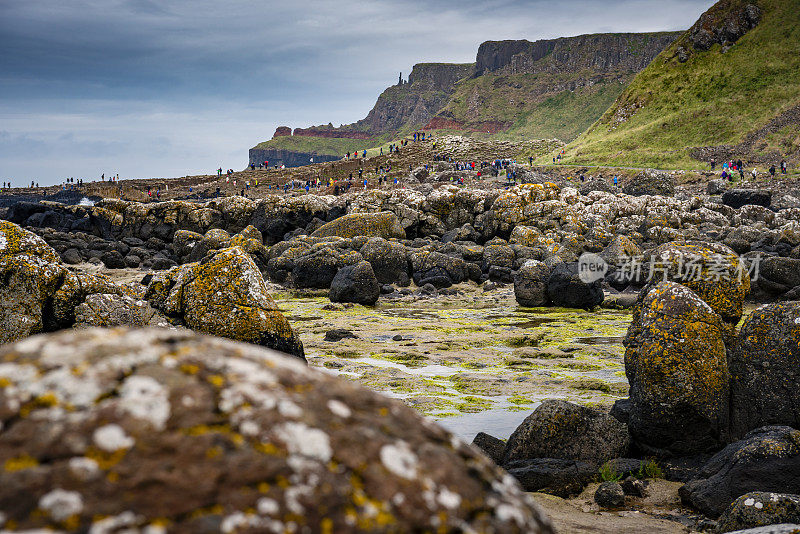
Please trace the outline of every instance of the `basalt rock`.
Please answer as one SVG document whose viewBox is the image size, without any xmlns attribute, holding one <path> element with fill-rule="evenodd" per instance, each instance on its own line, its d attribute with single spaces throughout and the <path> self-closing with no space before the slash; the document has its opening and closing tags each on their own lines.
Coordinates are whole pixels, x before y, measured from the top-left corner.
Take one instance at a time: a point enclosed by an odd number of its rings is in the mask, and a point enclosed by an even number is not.
<svg viewBox="0 0 800 534">
<path fill-rule="evenodd" d="M 187 264 L 161 275 L 154 276 L 147 289 L 146 298 L 151 304 L 177 323 L 198 331 L 236 340 L 259 344 L 304 359 L 302 342 L 281 313 L 268 291 L 260 272 L 250 256 L 236 246 L 208 255 L 200 262 Z"/>
<path fill-rule="evenodd" d="M 554 305 L 570 308 L 590 309 L 601 304 L 604 298 L 604 294 L 601 285 L 601 279 L 588 283 L 584 282 L 579 276 L 577 263 L 559 263 L 551 271 L 547 281 L 547 295 Z"/>
<path fill-rule="evenodd" d="M 746 529 L 781 524 L 800 523 L 800 495 L 785 494 L 765 492 L 751 492 L 743 495 L 736 499 L 726 510 L 719 519 L 716 531 L 719 534 Z"/>
<path fill-rule="evenodd" d="M 549 299 L 547 292 L 547 282 L 550 275 L 550 269 L 542 262 L 535 260 L 528 260 L 514 275 L 514 292 L 516 300 L 521 306 L 530 307 L 536 307 L 548 305 Z"/>
<path fill-rule="evenodd" d="M 764 305 L 754 311 L 744 322 L 729 357 L 731 408 L 731 433 L 734 438 L 740 438 L 752 429 L 767 425 L 788 425 L 800 429 L 800 301 Z"/>
<path fill-rule="evenodd" d="M 608 460 L 624 456 L 627 452 L 629 445 L 629 438 L 626 426 L 607 414 L 594 409 L 559 400 L 546 400 L 536 410 L 521 423 L 508 440 L 503 457 L 503 465 L 519 460 L 538 458 L 554 458 L 568 460 L 577 460 L 598 467 Z"/>
<path fill-rule="evenodd" d="M 350 302 L 370 306 L 376 303 L 380 294 L 380 286 L 369 262 L 361 261 L 354 265 L 344 267 L 338 271 L 331 283 L 329 297 L 332 302 Z"/>
<path fill-rule="evenodd" d="M 661 456 L 693 454 L 716 450 L 724 444 L 728 425 L 728 390 L 729 374 L 723 337 L 724 331 L 723 322 L 707 303 L 688 288 L 672 282 L 661 282 L 647 294 L 632 322 L 625 339 L 625 368 L 630 387 L 630 408 L 628 427 L 634 442 L 647 453 Z"/>
<path fill-rule="evenodd" d="M 683 502 L 712 517 L 717 517 L 740 496 L 750 492 L 766 492 L 800 494 L 800 431 L 786 426 L 769 426 L 751 431 L 741 440 L 730 444 L 711 458 L 696 477 L 680 488 L 679 492 Z"/>
<path fill-rule="evenodd" d="M 0 507 L 7 529 L 88 532 L 164 532 L 164 524 L 174 533 L 263 532 L 306 529 L 317 532 L 448 531 L 553 533 L 548 520 L 515 481 L 476 451 L 401 403 L 350 383 L 311 370 L 296 360 L 253 345 L 167 330 L 90 329 L 36 337 L 0 348 L 0 377 L 11 385 L 0 390 L 0 463 L 4 468 Z"/>
<path fill-rule="evenodd" d="M 311 236 L 318 237 L 337 236 L 347 238 L 358 236 L 383 237 L 385 239 L 397 238 L 404 239 L 406 234 L 396 215 L 390 212 L 382 212 L 380 213 L 356 213 L 345 215 L 325 224 L 314 232 Z"/>
</svg>

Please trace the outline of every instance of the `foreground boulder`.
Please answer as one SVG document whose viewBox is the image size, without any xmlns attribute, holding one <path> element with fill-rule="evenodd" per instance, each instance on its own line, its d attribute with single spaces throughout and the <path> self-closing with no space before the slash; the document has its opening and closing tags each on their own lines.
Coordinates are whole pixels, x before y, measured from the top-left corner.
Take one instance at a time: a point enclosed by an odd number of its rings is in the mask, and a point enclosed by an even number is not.
<svg viewBox="0 0 800 534">
<path fill-rule="evenodd" d="M 394 213 L 387 212 L 379 213 L 357 213 L 344 215 L 325 224 L 312 233 L 312 237 L 325 237 L 336 236 L 346 238 L 350 238 L 358 236 L 381 237 L 385 239 L 397 238 L 405 240 L 405 232 L 400 221 Z"/>
<path fill-rule="evenodd" d="M 733 438 L 740 438 L 752 429 L 767 425 L 788 425 L 800 429 L 800 301 L 765 305 L 754 311 L 743 324 L 729 359 L 731 379 L 730 385 L 731 405 L 731 433 Z"/>
<path fill-rule="evenodd" d="M 577 263 L 559 263 L 552 270 L 547 281 L 547 295 L 554 305 L 569 308 L 590 309 L 601 304 L 605 298 L 601 285 L 601 279 L 588 283 L 584 282 L 579 275 Z"/>
<path fill-rule="evenodd" d="M 716 532 L 720 534 L 745 529 L 777 524 L 800 523 L 800 495 L 784 494 L 761 492 L 752 492 L 741 496 L 729 506 L 719 519 Z"/>
<path fill-rule="evenodd" d="M 369 262 L 361 261 L 355 265 L 346 266 L 338 271 L 331 284 L 329 297 L 332 302 L 350 302 L 370 306 L 376 303 L 380 294 L 380 286 Z"/>
<path fill-rule="evenodd" d="M 688 455 L 716 450 L 723 445 L 728 423 L 728 372 L 722 320 L 701 298 L 684 286 L 671 282 L 661 282 L 646 295 L 625 337 L 625 370 L 630 386 L 630 410 L 628 416 L 628 426 L 634 442 L 650 455 Z"/>
<path fill-rule="evenodd" d="M 611 459 L 625 456 L 629 446 L 629 438 L 626 426 L 606 413 L 587 407 L 560 400 L 546 400 L 516 428 L 507 442 L 503 458 L 504 465 L 516 460 L 539 458 L 553 458 L 569 460 L 578 460 L 589 464 L 596 468 Z"/>
<path fill-rule="evenodd" d="M 553 533 L 547 519 L 513 479 L 469 446 L 399 402 L 307 368 L 296 360 L 252 345 L 167 330 L 88 330 L 35 337 L 0 349 L 0 377 L 11 386 L 0 389 L 0 464 L 5 466 L 0 492 L 0 510 L 7 528 L 85 532 L 163 532 L 192 533 L 296 531 L 325 532 L 407 532 L 452 531 Z"/>
<path fill-rule="evenodd" d="M 754 491 L 796 494 L 800 493 L 800 431 L 786 426 L 770 426 L 754 430 L 745 436 L 742 440 L 732 443 L 711 458 L 696 477 L 680 488 L 679 492 L 684 503 L 688 504 L 710 516 L 717 517 L 740 496 Z"/>
<path fill-rule="evenodd" d="M 550 274 L 550 270 L 543 262 L 535 260 L 528 260 L 514 275 L 514 291 L 516 300 L 521 306 L 530 307 L 538 307 L 547 305 L 549 302 L 549 298 L 547 294 L 547 284 Z"/>
<path fill-rule="evenodd" d="M 164 313 L 176 323 L 201 332 L 261 345 L 305 359 L 302 342 L 281 313 L 268 291 L 262 275 L 249 255 L 236 246 L 212 253 L 199 262 L 186 264 L 161 276 L 155 276 L 148 287 L 146 298 L 155 307 Z"/>
</svg>

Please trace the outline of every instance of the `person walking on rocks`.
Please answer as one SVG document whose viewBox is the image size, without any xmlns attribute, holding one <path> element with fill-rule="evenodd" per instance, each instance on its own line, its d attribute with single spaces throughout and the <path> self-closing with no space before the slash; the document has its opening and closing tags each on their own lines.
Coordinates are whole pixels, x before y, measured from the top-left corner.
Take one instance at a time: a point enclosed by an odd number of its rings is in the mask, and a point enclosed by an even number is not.
<svg viewBox="0 0 800 534">
<path fill-rule="evenodd" d="M 782 160 L 780 165 L 781 167 L 781 174 L 786 175 L 787 173 L 787 164 L 785 160 Z"/>
<path fill-rule="evenodd" d="M 716 162 L 714 158 L 712 158 L 710 162 L 711 170 L 714 171 L 716 166 Z"/>
<path fill-rule="evenodd" d="M 769 170 L 770 174 L 773 179 L 775 178 L 776 170 L 776 168 L 774 164 L 772 164 Z"/>
</svg>

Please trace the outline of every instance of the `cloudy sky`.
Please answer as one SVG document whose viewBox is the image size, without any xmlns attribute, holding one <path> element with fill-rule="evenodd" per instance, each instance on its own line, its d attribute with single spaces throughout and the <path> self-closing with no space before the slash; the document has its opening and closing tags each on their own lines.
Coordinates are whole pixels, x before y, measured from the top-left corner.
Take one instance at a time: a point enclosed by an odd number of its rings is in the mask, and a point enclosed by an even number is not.
<svg viewBox="0 0 800 534">
<path fill-rule="evenodd" d="M 314 124 L 352 122 L 366 115 L 380 92 L 396 81 L 400 70 L 406 76 L 414 63 L 427 61 L 472 62 L 481 41 L 504 39 L 539 39 L 599 32 L 638 32 L 687 29 L 713 0 L 460 0 L 320 0 L 284 2 L 245 0 L 0 0 L 0 179 L 22 182 L 58 183 L 68 176 L 91 178 L 119 172 L 120 177 L 165 177 L 212 172 L 218 167 L 239 169 L 245 166 L 249 147 L 269 138 L 278 124 L 301 128 Z"/>
</svg>

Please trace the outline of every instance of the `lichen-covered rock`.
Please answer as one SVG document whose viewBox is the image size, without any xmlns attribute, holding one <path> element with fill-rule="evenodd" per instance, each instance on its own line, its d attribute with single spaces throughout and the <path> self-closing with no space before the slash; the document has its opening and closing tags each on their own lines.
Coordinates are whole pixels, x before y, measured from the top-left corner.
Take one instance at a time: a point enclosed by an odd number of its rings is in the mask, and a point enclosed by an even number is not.
<svg viewBox="0 0 800 534">
<path fill-rule="evenodd" d="M 754 311 L 744 322 L 729 357 L 731 408 L 731 436 L 737 440 L 752 429 L 767 425 L 787 425 L 800 428 L 800 301 L 764 305 Z"/>
<path fill-rule="evenodd" d="M 800 495 L 772 493 L 766 492 L 751 492 L 737 498 L 726 510 L 719 519 L 716 531 L 719 534 L 740 530 L 776 524 L 800 523 Z"/>
<path fill-rule="evenodd" d="M 175 254 L 181 262 L 190 255 L 193 249 L 204 237 L 199 233 L 186 230 L 177 230 L 173 237 L 173 250 Z"/>
<path fill-rule="evenodd" d="M 292 279 L 296 288 L 328 289 L 339 269 L 341 260 L 339 255 L 330 248 L 323 248 L 312 253 L 298 257 L 293 260 Z"/>
<path fill-rule="evenodd" d="M 465 281 L 469 278 L 469 271 L 466 263 L 463 259 L 437 252 L 422 251 L 411 254 L 411 260 L 414 282 L 420 287 L 429 283 L 438 288 L 442 288 Z"/>
<path fill-rule="evenodd" d="M 530 307 L 538 307 L 547 305 L 549 302 L 549 298 L 547 294 L 547 284 L 550 274 L 550 270 L 543 262 L 535 260 L 528 260 L 514 275 L 514 292 L 516 300 L 521 306 Z"/>
<path fill-rule="evenodd" d="M 782 523 L 780 524 L 774 524 L 761 527 L 758 527 L 735 531 L 729 534 L 800 534 L 800 524 L 794 524 Z"/>
<path fill-rule="evenodd" d="M 698 475 L 678 490 L 683 502 L 712 517 L 717 517 L 740 496 L 750 492 L 767 492 L 800 494 L 800 431 L 786 426 L 769 426 L 754 430 L 742 439 L 727 446 L 712 457 L 700 471 Z"/>
<path fill-rule="evenodd" d="M 675 178 L 669 174 L 649 169 L 638 173 L 624 184 L 622 189 L 625 194 L 634 196 L 651 195 L 672 196 L 675 191 Z"/>
<path fill-rule="evenodd" d="M 609 245 L 600 253 L 601 258 L 611 266 L 621 268 L 628 263 L 632 261 L 642 261 L 642 252 L 639 246 L 628 237 L 624 235 L 616 235 Z"/>
<path fill-rule="evenodd" d="M 644 258 L 650 269 L 648 276 L 651 287 L 661 281 L 667 280 L 679 283 L 689 288 L 708 304 L 727 323 L 736 324 L 742 316 L 744 298 L 750 290 L 750 278 L 748 271 L 734 251 L 724 245 L 716 243 L 699 243 L 695 242 L 679 243 L 671 242 L 657 247 L 652 253 L 650 258 Z"/>
<path fill-rule="evenodd" d="M 380 284 L 400 283 L 405 285 L 409 282 L 408 250 L 400 243 L 388 241 L 380 237 L 372 237 L 360 249 L 360 253 L 364 259 L 370 263 L 377 279 Z"/>
<path fill-rule="evenodd" d="M 302 343 L 283 315 L 270 295 L 260 272 L 250 256 L 236 246 L 209 255 L 200 262 L 183 265 L 164 277 L 154 277 L 148 288 L 147 300 L 155 307 L 177 322 L 194 330 L 232 339 L 258 344 L 305 359 Z"/>
<path fill-rule="evenodd" d="M 156 327 L 171 327 L 170 321 L 145 301 L 136 299 L 127 295 L 105 294 L 99 293 L 90 295 L 80 305 L 75 308 L 75 326 L 79 328 L 94 327 L 116 327 L 120 326 L 139 327 L 151 326 Z"/>
<path fill-rule="evenodd" d="M 57 328 L 57 322 L 52 307 L 52 300 L 68 273 L 56 252 L 39 237 L 10 222 L 0 221 L 0 305 L 0 344 L 25 337 L 32 334 Z"/>
<path fill-rule="evenodd" d="M 759 266 L 759 274 L 758 283 L 760 287 L 771 293 L 783 293 L 796 287 L 800 287 L 800 259 L 781 257 L 770 257 L 762 260 Z"/>
<path fill-rule="evenodd" d="M 721 318 L 698 296 L 688 288 L 672 282 L 661 282 L 646 295 L 625 339 L 625 368 L 630 387 L 630 409 L 628 427 L 635 443 L 649 453 L 661 455 L 687 455 L 715 450 L 723 444 L 728 425 L 728 371 Z"/>
<path fill-rule="evenodd" d="M 329 297 L 332 302 L 350 302 L 370 306 L 376 303 L 380 294 L 380 286 L 369 262 L 361 261 L 357 264 L 344 267 L 337 272 L 331 284 Z"/>
<path fill-rule="evenodd" d="M 617 508 L 623 506 L 625 501 L 625 494 L 621 485 L 616 482 L 607 481 L 600 484 L 595 492 L 594 497 L 595 502 L 602 508 Z"/>
<path fill-rule="evenodd" d="M 82 532 L 172 532 L 180 534 L 231 532 L 421 532 L 446 531 L 553 533 L 547 519 L 513 479 L 469 446 L 401 403 L 345 381 L 309 369 L 296 360 L 252 345 L 167 330 L 88 329 L 35 337 L 0 348 L 0 378 L 6 386 L 0 389 L 0 464 L 4 469 L 0 486 L 0 508 L 7 530 L 49 529 Z"/>
<path fill-rule="evenodd" d="M 571 308 L 590 309 L 601 304 L 605 298 L 601 285 L 601 279 L 588 283 L 584 282 L 579 275 L 577 263 L 558 263 L 551 271 L 547 281 L 547 296 L 552 303 L 557 306 Z"/>
<path fill-rule="evenodd" d="M 606 413 L 587 407 L 560 400 L 546 400 L 516 428 L 508 440 L 503 457 L 503 465 L 519 460 L 538 458 L 551 458 L 582 461 L 597 467 L 611 459 L 626 456 L 629 445 L 627 426 Z"/>
<path fill-rule="evenodd" d="M 312 237 L 320 237 L 337 236 L 345 238 L 360 236 L 382 237 L 386 239 L 396 238 L 405 239 L 406 235 L 400 221 L 393 212 L 381 212 L 379 213 L 354 213 L 342 216 L 327 223 L 312 233 Z"/>
</svg>

